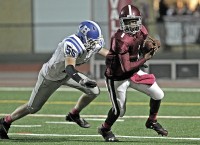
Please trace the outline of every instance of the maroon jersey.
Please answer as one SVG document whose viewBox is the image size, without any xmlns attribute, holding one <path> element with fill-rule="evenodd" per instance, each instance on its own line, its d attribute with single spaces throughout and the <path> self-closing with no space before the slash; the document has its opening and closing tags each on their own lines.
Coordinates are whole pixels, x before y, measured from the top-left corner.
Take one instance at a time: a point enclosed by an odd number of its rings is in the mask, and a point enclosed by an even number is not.
<svg viewBox="0 0 200 145">
<path fill-rule="evenodd" d="M 146 61 L 144 58 L 139 59 L 139 50 L 141 46 L 142 48 L 143 43 L 146 38 L 148 34 L 147 29 L 143 26 L 142 25 L 142 29 L 134 35 L 127 34 L 122 31 L 123 30 L 118 30 L 113 36 L 111 39 L 111 46 L 108 54 L 106 57 L 106 67 L 105 76 L 108 78 L 116 80 L 122 80 L 130 78 L 133 74 L 137 72 L 139 69 Z"/>
</svg>

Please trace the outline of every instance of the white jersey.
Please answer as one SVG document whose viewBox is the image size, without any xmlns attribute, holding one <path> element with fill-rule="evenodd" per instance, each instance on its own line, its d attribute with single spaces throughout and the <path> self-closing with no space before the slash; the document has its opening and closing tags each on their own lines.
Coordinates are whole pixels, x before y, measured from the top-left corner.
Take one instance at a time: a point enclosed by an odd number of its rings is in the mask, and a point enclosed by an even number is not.
<svg viewBox="0 0 200 145">
<path fill-rule="evenodd" d="M 48 62 L 43 65 L 42 69 L 42 73 L 46 79 L 48 79 L 54 81 L 60 80 L 66 77 L 67 74 L 65 72 L 65 66 L 68 64 L 65 64 L 65 61 L 66 57 L 74 57 L 76 60 L 76 65 L 78 65 L 82 64 L 86 62 L 90 59 L 92 55 L 96 53 L 97 52 L 87 52 L 85 47 L 80 39 L 74 34 L 66 38 L 61 42 L 59 43 L 57 48 L 52 56 Z"/>
</svg>

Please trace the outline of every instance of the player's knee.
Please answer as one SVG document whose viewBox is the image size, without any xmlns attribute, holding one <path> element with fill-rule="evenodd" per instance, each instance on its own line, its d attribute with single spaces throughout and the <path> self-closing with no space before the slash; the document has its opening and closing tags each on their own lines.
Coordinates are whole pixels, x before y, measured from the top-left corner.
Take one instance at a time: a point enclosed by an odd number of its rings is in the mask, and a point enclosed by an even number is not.
<svg viewBox="0 0 200 145">
<path fill-rule="evenodd" d="M 152 98 L 155 100 L 162 100 L 164 97 L 164 93 L 160 88 L 160 90 L 153 93 Z"/>
<path fill-rule="evenodd" d="M 127 110 L 123 108 L 121 109 L 120 110 L 119 116 L 122 117 L 123 117 L 126 111 Z"/>
<path fill-rule="evenodd" d="M 97 97 L 100 93 L 99 87 L 98 90 L 94 92 L 94 95 Z"/>
<path fill-rule="evenodd" d="M 164 93 L 161 89 L 159 92 L 158 99 L 159 100 L 163 99 L 164 97 Z"/>
<path fill-rule="evenodd" d="M 96 88 L 91 89 L 87 94 L 90 96 L 94 97 L 95 99 L 100 93 L 100 91 L 98 87 L 94 87 Z"/>
<path fill-rule="evenodd" d="M 95 99 L 98 95 L 99 94 L 88 94 L 88 97 L 92 98 L 90 99 Z"/>
<path fill-rule="evenodd" d="M 122 110 L 117 110 L 116 115 L 118 118 L 119 116 L 121 117 L 125 114 L 122 112 L 120 111 Z"/>
<path fill-rule="evenodd" d="M 41 109 L 41 107 L 37 107 L 27 106 L 27 110 L 28 109 L 30 114 L 33 114 L 37 112 Z"/>
</svg>

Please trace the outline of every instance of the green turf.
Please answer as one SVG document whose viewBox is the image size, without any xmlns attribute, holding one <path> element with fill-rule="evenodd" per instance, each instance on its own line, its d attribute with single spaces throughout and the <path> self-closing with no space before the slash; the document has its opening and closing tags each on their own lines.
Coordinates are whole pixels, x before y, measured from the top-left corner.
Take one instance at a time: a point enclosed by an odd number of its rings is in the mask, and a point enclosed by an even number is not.
<svg viewBox="0 0 200 145">
<path fill-rule="evenodd" d="M 10 135 L 10 140 L 0 140 L 0 144 L 15 145 L 22 145 L 26 144 L 37 145 L 51 145 L 55 144 L 66 145 L 89 145 L 87 144 L 95 145 L 99 144 L 104 145 L 112 144 L 129 145 L 180 145 L 189 145 L 200 144 L 200 140 L 174 139 L 175 138 L 199 138 L 200 125 L 199 124 L 199 119 L 191 119 L 193 118 L 186 119 L 158 118 L 159 122 L 169 131 L 169 136 L 166 138 L 137 138 L 137 137 L 160 137 L 152 130 L 146 129 L 144 125 L 147 118 L 119 118 L 125 120 L 122 122 L 116 122 L 112 130 L 118 136 L 134 136 L 135 138 L 129 138 L 119 137 L 120 142 L 116 143 L 107 143 L 103 141 L 102 137 L 98 136 L 91 136 L 93 135 L 97 135 L 97 127 L 100 126 L 103 121 L 89 121 L 91 125 L 91 128 L 85 129 L 79 127 L 73 124 L 50 124 L 44 123 L 48 121 L 61 122 L 65 121 L 63 117 L 37 117 L 27 116 L 13 123 L 13 125 L 41 125 L 41 127 L 24 128 L 18 127 L 11 127 L 9 131 Z M 172 92 L 165 91 L 165 97 L 161 105 L 159 116 L 200 116 L 200 92 Z M 56 91 L 37 114 L 53 114 L 64 115 L 70 111 L 70 110 L 75 104 L 81 94 L 80 92 L 76 92 Z M 0 114 L 11 113 L 14 109 L 28 100 L 31 92 L 29 91 L 0 91 Z M 148 101 L 149 103 L 149 97 L 139 92 L 131 92 L 129 91 L 127 95 L 127 110 L 125 116 L 147 116 L 149 111 Z M 82 111 L 81 115 L 106 115 L 111 106 L 108 96 L 108 93 L 102 91 L 98 98 L 95 99 L 94 102 Z M 44 137 L 23 135 L 23 136 L 11 134 L 14 133 L 50 134 L 69 135 L 92 135 L 90 136 L 48 136 Z"/>
</svg>

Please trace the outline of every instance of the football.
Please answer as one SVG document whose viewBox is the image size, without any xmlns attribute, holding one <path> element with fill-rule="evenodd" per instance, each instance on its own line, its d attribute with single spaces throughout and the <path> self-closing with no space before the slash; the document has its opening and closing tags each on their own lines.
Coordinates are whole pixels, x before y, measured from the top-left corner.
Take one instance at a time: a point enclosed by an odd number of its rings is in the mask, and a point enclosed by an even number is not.
<svg viewBox="0 0 200 145">
<path fill-rule="evenodd" d="M 142 54 L 146 54 L 147 53 L 153 49 L 155 48 L 154 42 L 150 40 L 146 40 L 144 43 L 143 47 L 141 49 Z"/>
<path fill-rule="evenodd" d="M 156 51 L 156 49 L 157 51 L 160 46 L 160 41 L 152 38 L 150 37 L 148 37 L 144 42 L 143 46 L 141 50 L 142 53 L 145 54 L 147 53 L 153 49 Z M 153 54 L 155 52 L 152 52 L 152 56 Z"/>
</svg>

